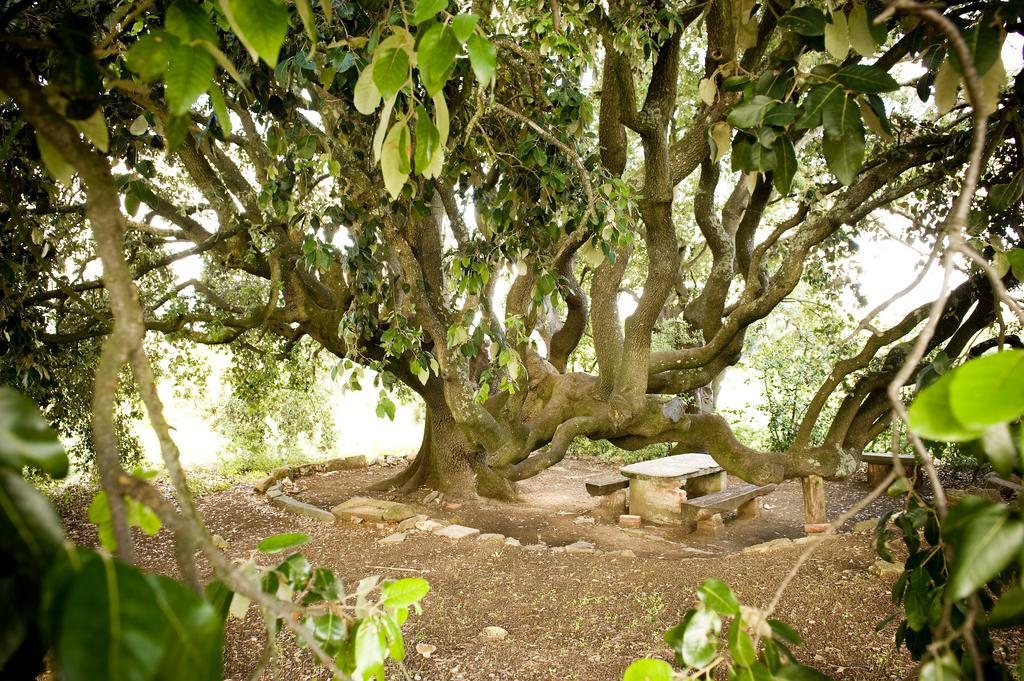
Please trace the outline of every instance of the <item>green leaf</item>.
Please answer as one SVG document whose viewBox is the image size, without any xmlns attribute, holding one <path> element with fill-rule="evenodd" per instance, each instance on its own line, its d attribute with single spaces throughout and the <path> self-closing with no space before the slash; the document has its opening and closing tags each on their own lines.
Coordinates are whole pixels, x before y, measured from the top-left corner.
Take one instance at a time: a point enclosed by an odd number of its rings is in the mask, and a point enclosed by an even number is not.
<svg viewBox="0 0 1024 681">
<path fill-rule="evenodd" d="M 282 533 L 270 536 L 260 541 L 257 547 L 260 552 L 267 553 L 274 553 L 299 546 L 308 542 L 312 539 L 307 535 L 303 533 Z"/>
<path fill-rule="evenodd" d="M 850 49 L 850 44 L 848 26 L 846 16 L 841 11 L 837 10 L 830 13 L 831 18 L 831 22 L 826 24 L 824 31 L 825 44 L 826 50 L 834 59 L 842 61 L 846 57 Z"/>
<path fill-rule="evenodd" d="M 803 36 L 822 36 L 825 30 L 826 20 L 825 16 L 820 10 L 809 6 L 802 6 L 791 10 L 780 18 L 778 22 L 778 27 L 794 31 Z"/>
<path fill-rule="evenodd" d="M 422 600 L 429 591 L 429 584 L 426 580 L 419 578 L 408 578 L 386 583 L 381 588 L 383 596 L 383 605 L 390 607 L 408 607 Z"/>
<path fill-rule="evenodd" d="M 864 5 L 858 2 L 853 5 L 850 11 L 848 21 L 849 37 L 852 48 L 863 57 L 872 57 L 876 50 L 876 43 L 873 36 L 867 11 Z"/>
<path fill-rule="evenodd" d="M 185 45 L 178 45 L 170 49 L 168 67 L 165 78 L 165 95 L 171 115 L 180 116 L 186 114 L 197 99 L 211 87 L 216 64 L 214 59 L 204 48 Z"/>
<path fill-rule="evenodd" d="M 204 40 L 217 44 L 217 33 L 209 17 L 203 9 L 202 5 L 191 0 L 178 0 L 166 10 L 164 27 L 167 32 L 177 37 L 183 43 L 188 43 L 194 40 Z"/>
<path fill-rule="evenodd" d="M 708 609 L 701 608 L 696 610 L 687 625 L 683 637 L 681 652 L 683 662 L 692 667 L 702 667 L 711 662 L 717 651 L 718 636 L 721 629 L 721 620 L 718 614 Z"/>
<path fill-rule="evenodd" d="M 1009 350 L 988 355 L 970 360 L 952 372 L 951 384 L 949 388 L 951 411 L 958 421 L 969 428 L 982 430 L 989 426 L 1016 420 L 1024 411 L 1024 350 Z"/>
<path fill-rule="evenodd" d="M 380 103 L 382 98 L 381 93 L 376 84 L 373 73 L 374 69 L 374 65 L 372 62 L 363 69 L 358 78 L 354 90 L 354 104 L 357 110 L 364 115 L 368 115 L 372 114 Z"/>
<path fill-rule="evenodd" d="M 435 17 L 438 13 L 446 8 L 448 3 L 447 0 L 417 0 L 413 13 L 412 19 L 413 25 L 418 25 Z"/>
<path fill-rule="evenodd" d="M 370 678 L 377 668 L 381 667 L 386 657 L 387 649 L 386 641 L 376 620 L 372 618 L 361 620 L 355 634 L 355 643 L 354 648 L 357 678 Z"/>
<path fill-rule="evenodd" d="M 312 574 L 312 567 L 306 558 L 300 553 L 293 553 L 278 565 L 275 569 L 289 586 L 292 590 L 296 592 L 304 589 L 308 583 Z"/>
<path fill-rule="evenodd" d="M 919 392 L 908 410 L 910 429 L 925 439 L 947 442 L 962 442 L 975 439 L 982 434 L 983 429 L 968 428 L 957 419 L 950 406 L 950 390 L 955 371 L 942 375 L 938 380 Z"/>
<path fill-rule="evenodd" d="M 285 7 L 275 0 L 220 0 L 230 24 L 253 58 L 259 57 L 272 68 L 276 68 L 280 49 L 288 30 L 288 13 Z"/>
<path fill-rule="evenodd" d="M 865 150 L 865 133 L 859 110 L 851 98 L 844 96 L 839 101 L 838 106 L 833 104 L 834 100 L 830 98 L 823 112 L 823 123 L 825 127 L 822 144 L 822 149 L 828 167 L 842 184 L 849 185 L 853 183 L 862 164 Z"/>
<path fill-rule="evenodd" d="M 802 645 L 802 638 L 795 630 L 785 623 L 779 620 L 769 619 L 768 623 L 772 631 L 773 638 L 783 640 L 793 645 Z"/>
<path fill-rule="evenodd" d="M 48 580 L 45 609 L 54 615 L 52 631 L 56 661 L 64 679 L 71 681 L 102 679 L 113 681 L 142 681 L 148 679 L 194 679 L 212 681 L 221 677 L 223 630 L 221 616 L 213 607 L 179 583 L 162 576 L 144 575 L 138 570 L 90 552 L 78 551 L 72 560 L 59 562 Z"/>
<path fill-rule="evenodd" d="M 734 662 L 745 667 L 752 665 L 756 658 L 756 654 L 751 636 L 743 629 L 741 618 L 737 617 L 732 620 L 728 634 L 728 645 L 730 654 Z"/>
<path fill-rule="evenodd" d="M 796 129 L 808 129 L 816 127 L 822 123 L 823 109 L 827 106 L 836 106 L 835 100 L 845 97 L 842 86 L 836 83 L 831 83 L 813 86 L 800 104 L 803 114 L 795 123 Z"/>
<path fill-rule="evenodd" d="M 169 56 L 169 47 L 177 44 L 177 39 L 162 31 L 156 31 L 142 37 L 131 46 L 125 55 L 126 63 L 129 69 L 144 81 L 151 82 L 160 78 L 166 70 Z"/>
<path fill-rule="evenodd" d="M 401 661 L 405 659 L 405 651 L 404 642 L 400 628 L 400 624 L 393 618 L 385 615 L 381 619 L 389 645 L 388 651 L 391 657 L 397 661 Z"/>
<path fill-rule="evenodd" d="M 851 64 L 841 68 L 833 75 L 834 79 L 846 87 L 855 91 L 866 94 L 875 94 L 894 91 L 899 88 L 898 82 L 884 70 L 873 65 Z"/>
<path fill-rule="evenodd" d="M 450 28 L 442 24 L 433 24 L 423 35 L 420 39 L 417 51 L 417 66 L 421 75 L 421 80 L 430 97 L 440 92 L 447 80 L 456 55 L 459 49 L 459 44 Z"/>
<path fill-rule="evenodd" d="M 307 619 L 307 625 L 311 630 L 316 641 L 329 655 L 336 655 L 344 642 L 347 631 L 344 619 L 332 612 Z"/>
<path fill-rule="evenodd" d="M 38 133 L 36 135 L 37 146 L 39 150 L 41 159 L 49 174 L 58 182 L 66 187 L 70 188 L 75 174 L 74 168 L 63 156 L 56 147 L 50 144 L 46 137 Z"/>
<path fill-rule="evenodd" d="M 1024 540 L 1024 523 L 1009 516 L 1006 506 L 995 506 L 985 511 L 971 515 L 963 529 L 961 539 L 957 545 L 946 594 L 948 599 L 957 600 L 964 599 L 982 587 L 1009 565 L 1019 552 Z"/>
<path fill-rule="evenodd" d="M 961 677 L 958 666 L 953 658 L 946 656 L 946 657 L 930 660 L 924 664 L 921 668 L 919 676 L 919 681 L 960 681 Z"/>
<path fill-rule="evenodd" d="M 308 36 L 311 42 L 316 43 L 317 37 L 317 31 L 312 7 L 309 0 L 295 0 L 295 6 Z"/>
<path fill-rule="evenodd" d="M 698 596 L 701 601 L 721 615 L 728 616 L 737 616 L 740 611 L 740 606 L 738 601 L 728 585 L 717 579 L 709 578 L 702 583 L 698 591 Z"/>
<path fill-rule="evenodd" d="M 984 75 L 993 65 L 1000 56 L 1003 37 L 999 28 L 990 19 L 984 18 L 978 23 L 962 31 L 962 36 L 968 47 L 978 75 Z M 955 50 L 949 50 L 949 57 L 950 63 L 957 72 L 962 74 L 963 70 L 959 57 Z"/>
<path fill-rule="evenodd" d="M 493 81 L 496 65 L 496 51 L 492 43 L 485 37 L 474 33 L 468 40 L 467 46 L 472 68 L 479 83 L 486 87 Z"/>
<path fill-rule="evenodd" d="M 763 117 L 762 124 L 771 126 L 784 127 L 795 121 L 797 114 L 797 108 L 794 102 L 781 102 L 776 104 L 767 111 Z"/>
<path fill-rule="evenodd" d="M 1024 170 L 1019 170 L 1012 178 L 1010 182 L 1005 184 L 993 184 L 989 186 L 987 198 L 992 211 L 997 213 L 1006 210 L 1019 202 L 1024 194 Z"/>
<path fill-rule="evenodd" d="M 1003 592 L 989 614 L 988 621 L 988 626 L 994 628 L 1024 625 L 1024 587 L 1018 585 Z"/>
<path fill-rule="evenodd" d="M 409 59 L 405 50 L 400 48 L 392 48 L 386 50 L 374 59 L 372 75 L 374 82 L 384 100 L 391 100 L 405 84 L 409 77 Z"/>
<path fill-rule="evenodd" d="M 440 141 L 439 134 L 428 113 L 420 104 L 416 106 L 416 143 L 414 157 L 414 163 L 416 171 L 425 175 L 432 162 Z"/>
<path fill-rule="evenodd" d="M 409 133 L 407 124 L 405 120 L 400 120 L 393 125 L 386 136 L 382 147 L 380 163 L 386 189 L 393 200 L 398 198 L 408 178 L 411 169 L 409 162 Z"/>
<path fill-rule="evenodd" d="M 472 14 L 460 14 L 452 18 L 451 24 L 452 30 L 457 40 L 461 43 L 465 43 L 472 33 L 479 20 L 479 16 Z"/>
<path fill-rule="evenodd" d="M 64 541 L 64 530 L 60 519 L 45 497 L 16 473 L 0 468 L 0 553 L 8 560 L 12 560 L 16 571 L 28 571 L 37 575 L 43 570 L 47 569 Z"/>
<path fill-rule="evenodd" d="M 732 126 L 740 128 L 754 128 L 761 124 L 768 110 L 775 106 L 775 100 L 763 95 L 757 95 L 748 101 L 742 102 L 734 107 L 728 115 L 727 120 Z"/>
<path fill-rule="evenodd" d="M 794 147 L 788 136 L 782 135 L 774 146 L 775 160 L 773 182 L 776 189 L 781 195 L 786 195 L 790 192 L 797 167 L 797 161 Z"/>
<path fill-rule="evenodd" d="M 231 121 L 226 102 L 222 92 L 217 85 L 213 85 L 209 91 L 210 98 L 212 107 L 217 118 L 217 121 L 225 135 L 230 135 L 231 131 Z"/>
<path fill-rule="evenodd" d="M 671 665 L 660 659 L 645 658 L 636 660 L 627 667 L 623 676 L 623 681 L 672 681 L 673 677 L 673 671 Z"/>
<path fill-rule="evenodd" d="M 0 386 L 0 467 L 8 468 L 18 473 L 26 466 L 36 468 L 55 478 L 65 477 L 68 470 L 68 458 L 61 442 L 56 433 L 47 423 L 35 403 L 19 392 L 6 386 Z"/>
</svg>

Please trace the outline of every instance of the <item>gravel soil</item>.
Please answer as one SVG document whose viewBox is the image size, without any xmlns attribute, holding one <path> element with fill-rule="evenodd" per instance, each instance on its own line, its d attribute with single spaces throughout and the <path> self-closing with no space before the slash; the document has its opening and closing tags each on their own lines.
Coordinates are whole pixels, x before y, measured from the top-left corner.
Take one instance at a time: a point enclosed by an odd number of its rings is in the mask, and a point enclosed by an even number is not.
<svg viewBox="0 0 1024 681">
<path fill-rule="evenodd" d="M 405 627 L 409 679 L 618 680 L 631 660 L 645 656 L 669 657 L 661 636 L 696 602 L 696 589 L 708 576 L 724 580 L 748 605 L 765 607 L 804 547 L 790 544 L 765 552 L 742 552 L 743 547 L 778 538 L 803 536 L 800 483 L 785 483 L 765 499 L 765 508 L 759 520 L 727 521 L 720 537 L 685 536 L 677 530 L 645 528 L 642 533 L 629 533 L 606 521 L 588 522 L 597 500 L 587 495 L 582 484 L 588 476 L 615 468 L 601 462 L 569 460 L 523 484 L 518 504 L 487 501 L 422 503 L 425 491 L 401 500 L 431 517 L 554 547 L 585 539 L 604 552 L 630 548 L 637 558 L 536 550 L 468 539 L 455 541 L 415 532 L 396 545 L 378 541 L 395 531 L 392 525 L 341 523 L 329 525 L 278 511 L 244 484 L 205 495 L 198 502 L 210 528 L 228 542 L 227 554 L 238 559 L 249 558 L 260 538 L 280 532 L 304 531 L 313 539 L 301 549 L 313 564 L 332 568 L 349 586 L 368 574 L 396 578 L 421 575 L 432 584 L 421 615 L 412 615 Z M 877 560 L 866 534 L 845 534 L 824 540 L 786 591 L 775 615 L 802 633 L 806 643 L 796 650 L 798 657 L 836 679 L 903 679 L 913 674 L 914 662 L 893 646 L 894 623 L 876 633 L 875 625 L 893 611 L 889 595 L 893 576 L 878 578 L 866 570 Z M 291 496 L 327 509 L 356 494 L 395 498 L 365 491 L 366 485 L 399 471 L 396 467 L 374 466 L 367 469 L 329 473 L 298 480 Z M 245 619 L 228 622 L 225 679 L 248 679 L 262 648 L 263 628 L 258 613 L 252 608 Z M 170 532 L 163 530 L 154 537 L 139 536 L 138 551 L 144 568 L 175 575 Z M 281 635 L 281 679 L 329 678 L 305 652 Z M 62 508 L 72 540 L 94 545 L 96 533 L 86 519 L 87 493 L 66 498 Z M 855 479 L 828 485 L 830 512 L 835 517 L 869 490 L 865 482 Z M 480 632 L 490 625 L 508 630 L 505 640 L 486 639 Z M 879 516 L 890 501 L 882 498 L 858 516 Z M 429 658 L 414 653 L 417 642 L 437 646 Z M 397 668 L 389 677 L 404 678 Z"/>
</svg>

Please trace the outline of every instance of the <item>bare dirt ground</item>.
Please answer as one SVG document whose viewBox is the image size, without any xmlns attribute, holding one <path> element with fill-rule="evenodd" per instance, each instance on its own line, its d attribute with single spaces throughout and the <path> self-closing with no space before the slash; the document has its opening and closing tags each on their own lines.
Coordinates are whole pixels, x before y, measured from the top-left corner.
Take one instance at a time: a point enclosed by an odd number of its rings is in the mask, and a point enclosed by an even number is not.
<svg viewBox="0 0 1024 681">
<path fill-rule="evenodd" d="M 201 497 L 200 505 L 211 530 L 227 540 L 231 557 L 247 559 L 261 538 L 278 532 L 305 531 L 314 539 L 301 549 L 313 564 L 330 567 L 350 585 L 370 573 L 393 578 L 421 575 L 432 584 L 421 616 L 413 615 L 405 626 L 408 677 L 421 680 L 619 679 L 630 660 L 645 656 L 669 657 L 661 636 L 695 601 L 696 588 L 709 576 L 727 581 L 743 602 L 764 608 L 804 547 L 791 545 L 764 553 L 742 553 L 743 547 L 779 537 L 802 537 L 802 504 L 799 483 L 785 483 L 767 498 L 761 519 L 727 522 L 723 536 L 704 538 L 663 529 L 632 535 L 608 523 L 576 524 L 598 502 L 584 491 L 583 480 L 610 465 L 591 461 L 568 461 L 522 485 L 522 503 L 468 502 L 456 507 L 420 503 L 425 492 L 403 500 L 433 517 L 515 537 L 525 544 L 565 545 L 583 538 L 605 551 L 630 548 L 638 558 L 536 551 L 467 539 L 456 541 L 414 532 L 401 544 L 378 543 L 395 529 L 370 523 L 329 525 L 277 511 L 243 484 Z M 876 633 L 874 626 L 892 611 L 889 596 L 892 577 L 878 578 L 866 570 L 876 560 L 868 535 L 846 534 L 827 540 L 802 569 L 784 597 L 776 614 L 803 634 L 805 641 L 797 656 L 837 679 L 903 679 L 915 668 L 911 660 L 893 647 L 893 623 Z M 294 497 L 327 508 L 365 490 L 366 485 L 396 472 L 397 468 L 375 467 L 299 479 Z M 248 679 L 262 646 L 262 623 L 253 608 L 244 621 L 231 620 L 227 629 L 225 679 Z M 169 533 L 165 529 L 153 538 L 140 536 L 138 549 L 144 567 L 171 574 L 175 572 Z M 283 679 L 327 678 L 307 653 L 286 642 L 282 645 Z M 72 540 L 94 544 L 95 532 L 85 518 L 86 494 L 64 509 Z M 869 490 L 865 482 L 856 480 L 829 485 L 830 513 L 838 514 Z M 484 638 L 480 630 L 493 624 L 510 632 L 503 642 Z M 412 653 L 417 642 L 438 647 L 430 659 Z M 889 500 L 881 500 L 860 515 L 878 516 Z"/>
</svg>

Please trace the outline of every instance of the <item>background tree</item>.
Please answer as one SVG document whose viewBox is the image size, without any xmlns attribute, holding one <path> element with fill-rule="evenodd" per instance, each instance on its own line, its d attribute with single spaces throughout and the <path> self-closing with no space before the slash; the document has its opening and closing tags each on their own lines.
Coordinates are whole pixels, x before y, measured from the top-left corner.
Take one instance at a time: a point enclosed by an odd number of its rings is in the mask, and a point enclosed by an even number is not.
<svg viewBox="0 0 1024 681">
<path fill-rule="evenodd" d="M 943 212 L 971 156 L 971 120 L 956 95 L 964 76 L 984 120 L 985 195 L 973 204 L 967 237 L 1010 287 L 1020 272 L 1021 120 L 1022 76 L 1008 80 L 999 53 L 1007 32 L 1020 32 L 1019 5 L 952 2 L 943 15 L 958 27 L 973 63 L 950 50 L 946 35 L 907 7 L 855 2 L 824 6 L 718 0 L 708 3 L 470 3 L 297 2 L 181 1 L 127 5 L 110 16 L 104 2 L 11 3 L 2 14 L 4 193 L 4 296 L 5 374 L 37 384 L 36 359 L 59 355 L 117 330 L 119 300 L 108 296 L 110 270 L 100 279 L 82 216 L 106 216 L 123 235 L 127 271 L 144 313 L 131 323 L 197 343 L 316 343 L 335 356 L 380 370 L 384 384 L 401 381 L 427 405 L 423 443 L 411 467 L 388 485 L 409 489 L 427 483 L 456 494 L 512 495 L 515 483 L 560 461 L 575 438 L 599 439 L 629 449 L 663 441 L 708 452 L 727 470 L 753 482 L 850 474 L 861 450 L 891 422 L 886 391 L 927 317 L 927 304 L 882 330 L 868 320 L 857 352 L 837 362 L 813 397 L 784 451 L 762 451 L 740 443 L 705 393 L 741 355 L 748 330 L 774 312 L 816 262 L 839 252 L 879 210 L 910 211 L 917 235 L 937 244 Z M 949 298 L 926 351 L 962 357 L 1000 316 L 986 273 L 972 268 Z M 176 284 L 172 263 L 196 254 L 205 261 L 204 277 Z M 593 338 L 594 371 L 566 371 L 585 332 Z M 889 73 L 911 62 L 926 67 L 903 86 Z M 637 304 L 623 321 L 619 301 L 625 293 Z M 62 395 L 52 386 L 36 394 L 59 403 Z"/>
</svg>

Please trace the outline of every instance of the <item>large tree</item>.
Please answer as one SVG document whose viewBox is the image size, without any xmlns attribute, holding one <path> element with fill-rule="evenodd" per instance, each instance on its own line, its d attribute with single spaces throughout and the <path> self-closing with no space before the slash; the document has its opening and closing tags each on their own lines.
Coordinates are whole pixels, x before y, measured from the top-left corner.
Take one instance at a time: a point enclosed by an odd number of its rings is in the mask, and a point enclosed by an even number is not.
<svg viewBox="0 0 1024 681">
<path fill-rule="evenodd" d="M 513 495 L 515 483 L 559 462 L 575 438 L 603 439 L 627 449 L 665 442 L 710 453 L 726 470 L 756 483 L 809 475 L 848 476 L 864 448 L 890 425 L 887 389 L 929 314 L 924 304 L 887 329 L 868 319 L 857 351 L 831 368 L 785 451 L 760 451 L 740 442 L 714 405 L 716 381 L 741 358 L 748 329 L 774 312 L 819 260 L 837 256 L 887 210 L 912 217 L 904 237 L 944 248 L 946 207 L 980 152 L 986 167 L 964 236 L 1011 288 L 1024 267 L 1020 245 L 1024 76 L 1005 72 L 999 53 L 1008 32 L 1021 32 L 1020 4 L 951 1 L 943 13 L 956 40 L 912 1 L 790 4 L 787 0 L 634 3 L 382 1 L 128 1 L 5 2 L 0 18 L 0 124 L 4 180 L 1 186 L 4 379 L 30 386 L 41 400 L 68 405 L 70 370 L 117 359 L 98 354 L 98 338 L 145 329 L 181 340 L 287 353 L 312 342 L 338 358 L 343 370 L 366 365 L 418 392 L 427 406 L 423 442 L 410 468 L 386 484 L 408 490 L 427 483 L 454 494 Z M 947 301 L 925 357 L 955 360 L 989 337 L 1000 313 L 986 272 L 971 267 Z M 111 271 L 115 253 L 94 253 L 86 223 L 121 237 L 128 270 Z M 103 284 L 121 276 L 132 279 L 144 314 L 138 319 Z M 191 255 L 203 258 L 203 277 L 178 283 L 173 264 Z M 570 370 L 582 341 L 597 363 L 591 372 Z M 980 114 L 981 137 L 958 93 L 961 83 Z M 893 292 L 915 277 L 911 268 L 893 274 Z M 624 296 L 636 302 L 623 321 Z"/>
</svg>

